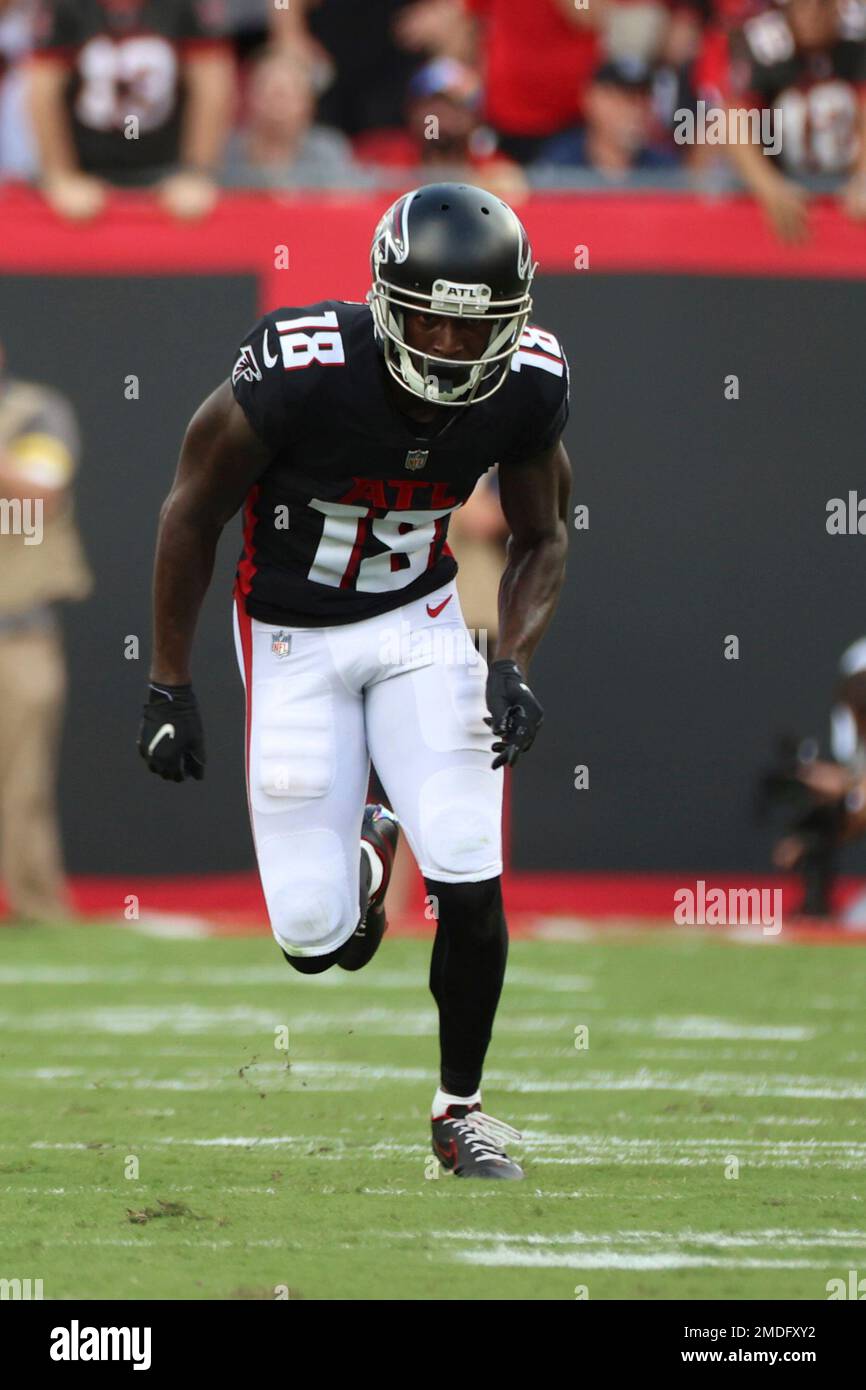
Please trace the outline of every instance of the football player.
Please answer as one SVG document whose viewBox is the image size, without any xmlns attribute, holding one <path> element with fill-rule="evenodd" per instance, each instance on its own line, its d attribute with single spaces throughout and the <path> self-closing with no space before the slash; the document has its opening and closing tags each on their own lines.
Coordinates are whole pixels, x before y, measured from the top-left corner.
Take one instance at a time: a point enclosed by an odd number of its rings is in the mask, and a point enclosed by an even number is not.
<svg viewBox="0 0 866 1390">
<path fill-rule="evenodd" d="M 246 692 L 246 769 L 253 839 L 273 932 L 291 967 L 306 974 L 365 966 L 387 928 L 383 902 L 400 821 L 423 876 L 436 927 L 429 981 L 440 1019 L 441 1073 L 432 1108 L 433 1147 L 443 1166 L 464 1177 L 508 1179 L 524 1176 L 502 1145 L 517 1133 L 481 1110 L 481 1072 L 506 969 L 507 935 L 500 884 L 503 769 L 532 747 L 543 711 L 528 682 L 528 662 L 554 611 L 564 574 L 570 468 L 560 437 L 568 414 L 568 366 L 555 336 L 529 324 L 534 263 L 526 231 L 510 206 L 478 187 L 438 183 L 400 196 L 378 224 L 372 245 L 372 287 L 364 304 L 329 301 L 267 313 L 243 341 L 229 379 L 198 409 L 187 430 L 173 487 L 162 509 L 155 566 L 155 634 L 150 690 L 138 746 L 150 769 L 168 779 L 202 778 L 206 754 L 190 670 L 193 635 L 222 528 L 243 506 L 244 542 L 235 585 L 235 643 Z M 448 521 L 487 470 L 498 463 L 501 503 L 512 534 L 501 585 L 498 649 L 488 673 L 464 626 L 447 539 Z M 371 757 L 397 818 L 364 801 Z"/>
</svg>

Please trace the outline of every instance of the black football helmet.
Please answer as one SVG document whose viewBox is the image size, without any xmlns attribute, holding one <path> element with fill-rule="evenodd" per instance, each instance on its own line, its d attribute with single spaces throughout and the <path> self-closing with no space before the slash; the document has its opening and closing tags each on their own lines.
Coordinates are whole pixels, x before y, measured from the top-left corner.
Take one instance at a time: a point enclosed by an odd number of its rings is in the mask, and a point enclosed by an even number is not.
<svg viewBox="0 0 866 1390">
<path fill-rule="evenodd" d="M 530 287 L 536 269 L 526 230 L 512 209 L 498 197 L 468 184 L 429 184 L 402 195 L 388 210 L 377 226 L 371 250 L 372 287 L 366 299 L 372 308 L 376 333 L 389 373 L 406 389 L 426 401 L 449 406 L 466 406 L 490 398 L 503 384 L 532 308 Z M 476 359 L 458 360 L 426 355 L 408 346 L 405 337 L 405 313 L 412 310 L 439 315 L 482 317 L 491 321 L 488 340 L 482 356 Z"/>
</svg>

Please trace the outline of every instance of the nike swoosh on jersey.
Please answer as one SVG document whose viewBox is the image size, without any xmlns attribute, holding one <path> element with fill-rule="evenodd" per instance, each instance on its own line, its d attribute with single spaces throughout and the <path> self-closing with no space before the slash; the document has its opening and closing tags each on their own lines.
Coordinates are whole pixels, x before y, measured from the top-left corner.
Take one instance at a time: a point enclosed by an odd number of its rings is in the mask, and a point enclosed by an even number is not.
<svg viewBox="0 0 866 1390">
<path fill-rule="evenodd" d="M 449 594 L 447 598 L 438 605 L 433 607 L 429 604 L 426 605 L 428 615 L 432 617 L 436 617 L 450 601 L 453 595 Z"/>
<path fill-rule="evenodd" d="M 266 327 L 264 331 L 262 349 L 263 358 L 266 368 L 272 368 L 278 361 L 278 354 L 271 356 L 268 345 L 268 331 Z"/>
<path fill-rule="evenodd" d="M 154 750 L 163 738 L 167 735 L 173 739 L 176 735 L 175 725 L 168 723 L 162 726 L 151 741 L 148 747 L 148 756 L 152 755 Z"/>
</svg>

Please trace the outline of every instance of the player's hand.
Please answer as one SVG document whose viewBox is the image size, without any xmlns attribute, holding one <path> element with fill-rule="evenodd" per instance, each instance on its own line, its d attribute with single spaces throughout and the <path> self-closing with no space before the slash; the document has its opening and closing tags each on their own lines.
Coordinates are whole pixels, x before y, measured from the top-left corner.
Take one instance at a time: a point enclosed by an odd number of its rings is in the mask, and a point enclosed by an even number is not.
<svg viewBox="0 0 866 1390">
<path fill-rule="evenodd" d="M 202 781 L 204 774 L 205 755 L 202 725 L 198 705 L 191 685 L 173 686 L 150 683 L 149 700 L 143 708 L 143 718 L 139 734 L 138 749 L 151 771 L 167 780 L 180 782 L 189 777 Z"/>
<path fill-rule="evenodd" d="M 163 206 L 171 215 L 180 220 L 191 221 L 198 220 L 212 211 L 218 199 L 219 188 L 216 182 L 208 175 L 194 171 L 181 170 L 164 178 L 158 188 L 158 196 Z"/>
<path fill-rule="evenodd" d="M 760 200 L 765 213 L 779 238 L 783 241 L 790 244 L 802 243 L 808 239 L 809 232 L 808 217 L 808 196 L 805 190 L 791 180 L 783 177 L 768 191 L 763 194 Z"/>
<path fill-rule="evenodd" d="M 98 178 L 76 171 L 48 176 L 42 183 L 43 195 L 55 212 L 64 218 L 73 221 L 88 221 L 99 215 L 105 206 L 107 193 L 105 185 Z"/>
<path fill-rule="evenodd" d="M 510 660 L 497 660 L 491 666 L 487 678 L 486 697 L 491 717 L 486 720 L 499 740 L 492 745 L 494 752 L 498 755 L 492 763 L 494 769 L 504 765 L 514 766 L 519 755 L 530 749 L 543 719 L 543 709 L 529 688 L 518 665 Z"/>
</svg>

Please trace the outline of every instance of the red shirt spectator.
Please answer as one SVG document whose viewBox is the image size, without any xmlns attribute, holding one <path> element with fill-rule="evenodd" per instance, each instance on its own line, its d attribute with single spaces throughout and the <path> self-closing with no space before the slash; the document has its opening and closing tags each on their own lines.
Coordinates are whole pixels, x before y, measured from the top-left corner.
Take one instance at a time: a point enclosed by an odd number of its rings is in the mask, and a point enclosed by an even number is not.
<svg viewBox="0 0 866 1390">
<path fill-rule="evenodd" d="M 462 0 L 468 11 L 481 19 L 485 27 L 482 46 L 487 93 L 485 118 L 504 136 L 545 138 L 573 125 L 582 117 L 582 93 L 599 61 L 599 42 L 593 30 L 572 24 L 554 0 Z"/>
</svg>

